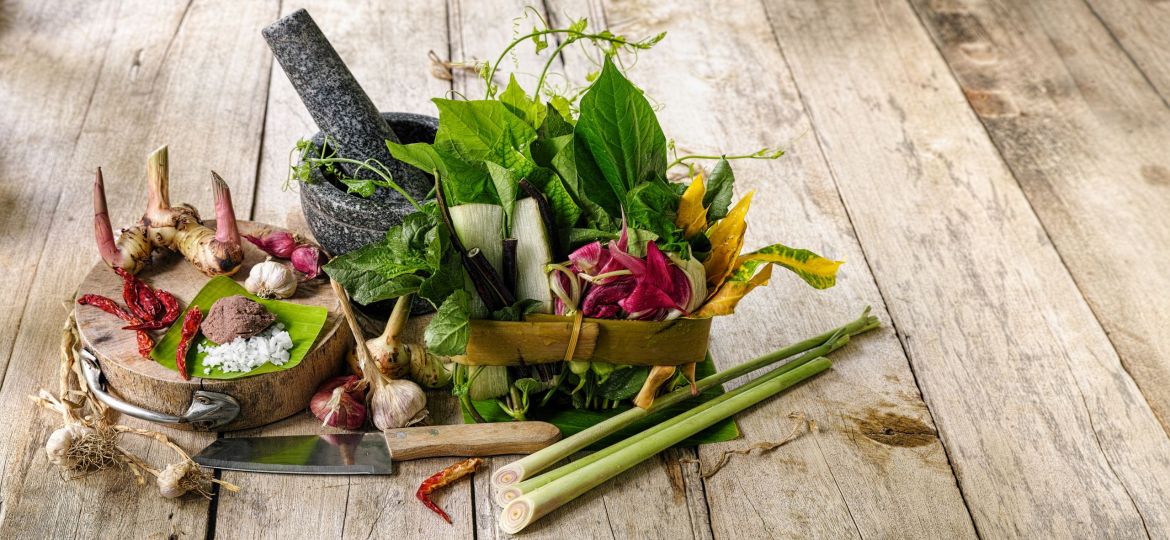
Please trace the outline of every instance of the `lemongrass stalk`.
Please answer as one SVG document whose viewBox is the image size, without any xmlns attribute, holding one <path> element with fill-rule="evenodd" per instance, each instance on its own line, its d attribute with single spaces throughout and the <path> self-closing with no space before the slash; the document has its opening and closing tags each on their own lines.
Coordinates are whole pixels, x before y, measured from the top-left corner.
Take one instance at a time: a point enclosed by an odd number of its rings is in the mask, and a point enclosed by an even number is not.
<svg viewBox="0 0 1170 540">
<path fill-rule="evenodd" d="M 576 470 L 589 465 L 635 443 L 641 439 L 669 427 L 670 422 L 685 420 L 732 397 L 737 392 L 748 390 L 790 371 L 810 361 L 828 354 L 846 345 L 850 337 L 840 329 L 835 337 L 831 337 L 824 344 L 806 352 L 799 357 L 767 372 L 731 392 L 721 394 L 686 411 L 666 422 L 661 423 L 589 455 L 556 468 L 514 484 L 496 487 L 495 498 L 498 504 L 503 506 L 512 500 L 565 476 Z"/>
<path fill-rule="evenodd" d="M 683 421 L 675 419 L 668 420 L 669 426 L 641 439 L 603 459 L 581 468 L 558 480 L 541 487 L 512 501 L 505 506 L 499 520 L 500 528 L 510 534 L 517 533 L 536 520 L 606 481 L 717 422 L 735 414 L 829 368 L 832 361 L 821 357 L 751 388 L 733 391 L 733 396 Z"/>
<path fill-rule="evenodd" d="M 688 388 L 682 388 L 657 398 L 648 410 L 635 407 L 592 426 L 539 451 L 498 469 L 492 476 L 492 485 L 498 489 L 530 478 L 574 453 L 635 422 L 649 414 L 694 396 Z M 843 326 L 732 367 L 697 381 L 696 386 L 700 392 L 789 357 L 816 348 L 840 333 L 854 335 L 876 328 L 879 323 L 877 319 L 868 315 L 870 308 L 867 307 L 859 318 Z"/>
</svg>

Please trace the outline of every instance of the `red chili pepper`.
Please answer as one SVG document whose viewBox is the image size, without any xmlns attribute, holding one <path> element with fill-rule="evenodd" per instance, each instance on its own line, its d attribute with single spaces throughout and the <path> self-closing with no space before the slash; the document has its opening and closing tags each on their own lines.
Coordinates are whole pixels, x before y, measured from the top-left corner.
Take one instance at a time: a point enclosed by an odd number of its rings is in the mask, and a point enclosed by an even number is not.
<svg viewBox="0 0 1170 540">
<path fill-rule="evenodd" d="M 136 338 L 139 354 L 145 359 L 151 359 L 151 352 L 154 346 L 154 342 L 150 336 L 146 331 L 136 331 Z"/>
<path fill-rule="evenodd" d="M 199 326 L 202 320 L 202 313 L 197 306 L 191 306 L 184 318 L 182 325 L 180 340 L 176 353 L 176 366 L 181 375 L 185 379 L 190 379 L 186 369 L 186 355 L 191 342 L 199 330 Z"/>
<path fill-rule="evenodd" d="M 111 299 L 95 294 L 86 294 L 79 297 L 77 301 L 79 305 L 90 305 L 108 313 L 116 316 L 125 321 L 135 324 L 141 323 L 139 319 L 128 312 Z"/>
<path fill-rule="evenodd" d="M 178 317 L 181 312 L 181 307 L 177 299 L 168 292 L 160 290 L 155 290 L 154 293 L 164 307 L 164 314 L 161 319 L 155 321 L 129 325 L 122 328 L 128 330 L 152 330 L 165 328 L 171 325 Z"/>
<path fill-rule="evenodd" d="M 95 294 L 85 294 L 78 298 L 77 302 L 81 305 L 90 305 L 116 316 L 125 321 L 131 323 L 131 326 L 139 326 L 143 324 L 141 320 L 116 304 L 114 300 Z M 139 354 L 144 358 L 149 359 L 154 344 L 152 339 L 148 333 L 141 330 L 137 332 L 136 338 Z"/>
<path fill-rule="evenodd" d="M 482 458 L 470 458 L 447 467 L 424 480 L 416 492 L 416 498 L 450 524 L 452 520 L 443 510 L 430 500 L 429 496 L 434 490 L 446 486 L 463 477 L 474 472 L 476 468 L 482 464 Z"/>
<path fill-rule="evenodd" d="M 148 323 L 158 320 L 163 314 L 164 309 L 153 289 L 138 277 L 120 268 L 115 268 L 115 272 L 123 278 L 123 298 L 128 308 L 144 322 Z"/>
</svg>

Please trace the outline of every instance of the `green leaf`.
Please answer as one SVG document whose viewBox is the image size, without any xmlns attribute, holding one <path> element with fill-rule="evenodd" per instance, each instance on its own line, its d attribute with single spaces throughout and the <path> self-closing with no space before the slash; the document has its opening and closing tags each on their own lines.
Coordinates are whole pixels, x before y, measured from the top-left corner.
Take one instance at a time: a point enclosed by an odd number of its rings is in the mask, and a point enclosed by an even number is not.
<svg viewBox="0 0 1170 540">
<path fill-rule="evenodd" d="M 458 251 L 448 247 L 443 253 L 443 257 L 433 272 L 419 285 L 418 296 L 428 301 L 437 308 L 450 295 L 457 290 L 462 289 L 465 283 L 465 273 Z"/>
<path fill-rule="evenodd" d="M 341 182 L 348 187 L 347 193 L 352 194 L 356 194 L 364 198 L 368 198 L 375 194 L 375 190 L 381 184 L 370 179 L 350 178 L 340 178 Z"/>
<path fill-rule="evenodd" d="M 564 120 L 571 122 L 573 117 L 572 115 L 571 104 L 564 96 L 556 95 L 550 99 L 549 105 L 557 111 Z"/>
<path fill-rule="evenodd" d="M 521 321 L 524 315 L 531 313 L 540 308 L 543 304 L 539 301 L 531 299 L 523 299 L 518 301 L 514 304 L 493 312 L 491 316 L 491 320 L 504 321 Z"/>
<path fill-rule="evenodd" d="M 312 347 L 326 321 L 328 310 L 323 307 L 255 297 L 228 276 L 220 276 L 210 279 L 190 302 L 176 323 L 172 325 L 151 352 L 151 357 L 165 368 L 177 371 L 176 355 L 181 335 L 181 327 L 187 311 L 197 306 L 205 316 L 217 300 L 229 296 L 240 295 L 258 302 L 275 315 L 278 322 L 284 325 L 294 344 L 288 361 L 280 366 L 266 363 L 246 373 L 234 372 L 226 373 L 214 368 L 211 373 L 206 373 L 202 362 L 207 354 L 198 352 L 198 344 L 215 345 L 200 334 L 189 346 L 186 362 L 189 376 L 209 379 L 230 380 L 288 369 L 297 366 Z"/>
<path fill-rule="evenodd" d="M 563 231 L 573 226 L 580 216 L 582 211 L 565 186 L 563 180 L 551 170 L 540 167 L 536 167 L 528 178 L 529 182 L 539 189 L 548 201 L 553 214 L 557 232 Z"/>
<path fill-rule="evenodd" d="M 485 164 L 499 200 L 499 205 L 502 207 L 505 214 L 505 234 L 509 234 L 511 229 L 512 218 L 517 197 L 518 185 L 519 179 L 515 177 L 511 171 L 493 162 L 486 162 Z"/>
<path fill-rule="evenodd" d="M 623 400 L 633 398 L 639 392 L 648 376 L 649 368 L 642 366 L 634 366 L 614 371 L 605 382 L 599 387 L 598 391 L 603 398 L 611 400 Z"/>
<path fill-rule="evenodd" d="M 639 89 L 623 76 L 607 56 L 600 75 L 581 100 L 581 111 L 575 129 L 576 138 L 579 142 L 576 159 L 578 174 L 589 181 L 584 184 L 586 194 L 613 216 L 620 214 L 620 202 L 625 200 L 628 192 L 641 184 L 656 181 L 664 181 L 667 162 L 666 140 L 652 108 Z M 612 194 L 608 197 L 604 196 L 593 178 L 584 175 L 582 165 L 592 162 Z"/>
<path fill-rule="evenodd" d="M 579 33 L 584 32 L 587 27 L 588 23 L 587 18 L 582 18 L 575 21 L 568 27 L 569 31 L 575 33 Z"/>
<path fill-rule="evenodd" d="M 355 301 L 363 305 L 400 296 L 417 291 L 423 280 L 417 273 L 428 269 L 430 266 L 424 257 L 408 251 L 403 243 L 387 241 L 368 245 L 332 259 L 323 268 L 328 275 L 343 285 Z"/>
<path fill-rule="evenodd" d="M 457 356 L 465 353 L 470 329 L 469 323 L 470 313 L 470 294 L 465 290 L 461 288 L 449 295 L 439 308 L 424 332 L 424 339 L 428 349 L 432 353 L 439 356 Z"/>
<path fill-rule="evenodd" d="M 708 208 L 707 213 L 707 222 L 711 223 L 726 216 L 733 196 L 734 176 L 729 162 L 722 158 L 715 166 L 705 184 L 706 191 L 703 200 L 704 206 Z"/>
<path fill-rule="evenodd" d="M 531 99 L 519 85 L 512 74 L 505 90 L 498 99 L 511 113 L 527 122 L 530 127 L 536 128 L 542 124 L 548 111 L 544 105 Z"/>
<path fill-rule="evenodd" d="M 433 99 L 440 112 L 440 124 L 434 148 L 447 170 L 447 174 L 442 180 L 448 204 L 453 205 L 476 202 L 499 205 L 498 197 L 484 162 L 491 162 L 511 171 L 516 178 L 526 177 L 535 165 L 532 161 L 529 147 L 536 138 L 536 131 L 499 101 L 493 100 L 460 101 L 455 100 Z"/>
<path fill-rule="evenodd" d="M 393 158 L 413 166 L 429 174 L 437 173 L 441 176 L 447 176 L 445 164 L 433 145 L 426 143 L 414 143 L 406 145 L 387 141 L 385 142 Z"/>
<path fill-rule="evenodd" d="M 513 382 L 513 385 L 521 392 L 526 395 L 544 390 L 547 386 L 534 378 L 522 378 Z"/>
<path fill-rule="evenodd" d="M 671 241 L 681 237 L 681 231 L 674 223 L 679 200 L 678 195 L 664 182 L 648 182 L 638 186 L 629 192 L 624 210 L 630 227 L 648 230 L 654 233 L 661 239 Z"/>
</svg>

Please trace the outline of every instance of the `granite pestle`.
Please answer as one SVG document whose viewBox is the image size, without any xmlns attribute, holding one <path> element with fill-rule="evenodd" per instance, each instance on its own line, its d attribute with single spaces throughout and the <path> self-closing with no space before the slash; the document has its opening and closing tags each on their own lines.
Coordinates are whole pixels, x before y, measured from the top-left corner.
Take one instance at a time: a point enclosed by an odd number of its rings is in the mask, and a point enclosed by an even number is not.
<svg viewBox="0 0 1170 540">
<path fill-rule="evenodd" d="M 429 177 L 417 169 L 393 159 L 384 141 L 400 142 L 398 137 L 362 88 L 329 41 L 306 10 L 299 9 L 264 28 L 262 34 L 280 65 L 318 126 L 334 146 L 339 156 L 360 161 L 374 159 L 384 164 L 391 172 L 393 180 L 416 199 L 423 199 L 433 183 Z M 380 188 L 374 198 L 394 204 L 407 204 L 400 195 L 389 189 Z M 342 164 L 343 171 L 352 177 L 377 179 L 373 172 Z"/>
</svg>

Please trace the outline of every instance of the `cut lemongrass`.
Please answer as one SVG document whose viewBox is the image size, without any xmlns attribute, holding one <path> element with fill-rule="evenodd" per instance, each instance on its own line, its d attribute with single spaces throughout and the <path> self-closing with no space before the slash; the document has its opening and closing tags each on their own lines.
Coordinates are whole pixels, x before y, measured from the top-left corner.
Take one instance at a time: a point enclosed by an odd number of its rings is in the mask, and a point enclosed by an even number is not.
<svg viewBox="0 0 1170 540">
<path fill-rule="evenodd" d="M 658 397 L 648 409 L 634 407 L 562 440 L 546 448 L 500 468 L 492 475 L 492 484 L 497 489 L 526 480 L 584 448 L 658 410 L 693 397 L 689 386 Z M 822 345 L 835 336 L 844 335 L 854 335 L 876 328 L 879 324 L 878 320 L 870 315 L 868 306 L 859 318 L 843 326 L 721 371 L 698 381 L 696 385 L 699 392 L 736 378 L 794 355 L 805 352 Z"/>
<path fill-rule="evenodd" d="M 685 420 L 732 397 L 734 393 L 756 387 L 771 379 L 790 371 L 810 361 L 828 354 L 846 345 L 849 340 L 849 335 L 844 333 L 844 329 L 838 329 L 838 333 L 828 339 L 825 343 L 806 352 L 799 357 L 767 372 L 731 392 L 725 393 L 698 405 L 674 417 L 667 422 L 660 423 L 628 438 L 557 468 L 513 484 L 495 487 L 495 499 L 498 505 L 504 506 L 512 500 L 560 478 L 578 469 L 589 465 L 667 427 L 670 422 Z"/>
<path fill-rule="evenodd" d="M 735 390 L 730 397 L 692 416 L 681 419 L 676 417 L 666 421 L 667 427 L 639 439 L 604 458 L 578 469 L 559 479 L 511 501 L 504 508 L 499 519 L 501 530 L 513 535 L 536 520 L 606 481 L 717 422 L 735 414 L 829 368 L 832 364 L 828 359 L 820 357 L 754 386 Z"/>
</svg>

